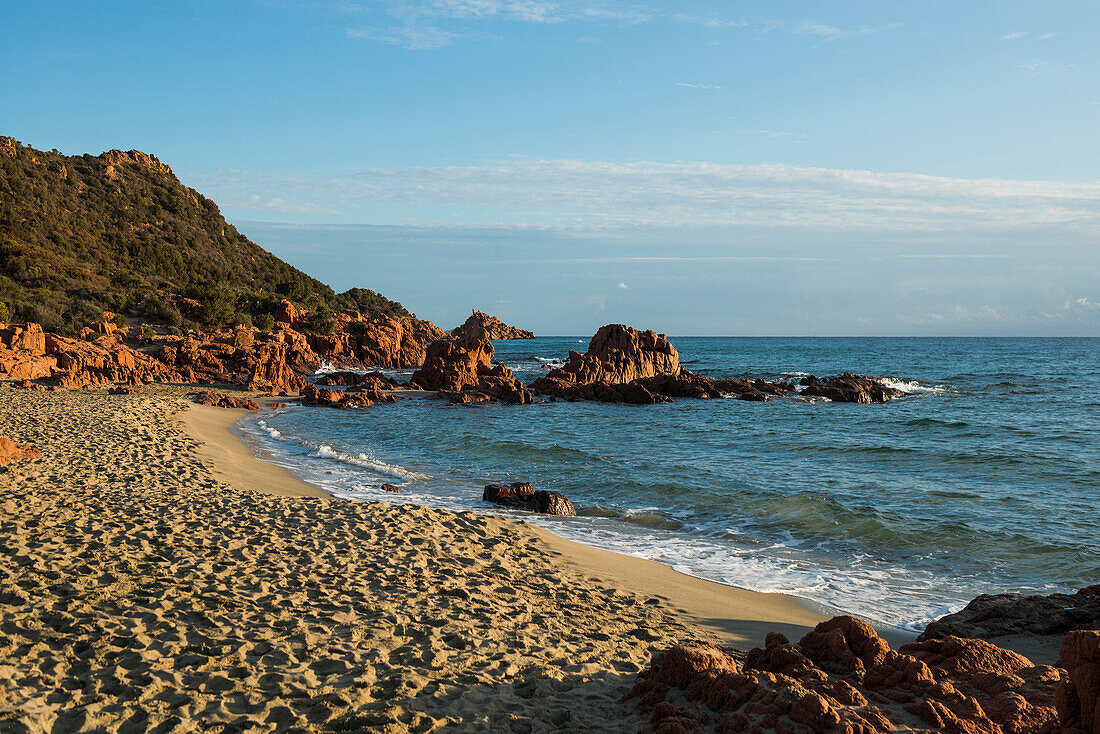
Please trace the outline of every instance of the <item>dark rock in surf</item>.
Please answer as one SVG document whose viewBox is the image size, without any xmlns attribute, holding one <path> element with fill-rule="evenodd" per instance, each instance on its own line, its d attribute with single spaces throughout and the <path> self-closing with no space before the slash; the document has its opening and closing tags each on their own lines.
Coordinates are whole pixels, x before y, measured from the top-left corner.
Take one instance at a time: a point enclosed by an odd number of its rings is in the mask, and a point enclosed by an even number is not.
<svg viewBox="0 0 1100 734">
<path fill-rule="evenodd" d="M 1024 633 L 1040 635 L 1060 635 L 1073 630 L 1100 628 L 1100 584 L 1079 589 L 1076 594 L 1028 595 L 1013 593 L 980 595 L 958 612 L 947 615 L 929 624 L 918 640 L 935 639 L 950 635 L 985 639 Z"/>
<path fill-rule="evenodd" d="M 804 386 L 801 395 L 807 397 L 823 397 L 836 402 L 859 403 L 865 404 L 885 402 L 906 395 L 904 391 L 887 386 L 883 381 L 875 378 L 849 373 L 844 373 L 836 376 L 821 378 L 811 376 L 801 379 L 800 384 Z"/>
<path fill-rule="evenodd" d="M 535 491 L 530 482 L 517 482 L 509 485 L 491 484 L 486 486 L 483 493 L 483 501 L 491 502 L 507 507 L 558 516 L 576 516 L 575 508 L 570 500 L 560 493 L 543 490 Z"/>
</svg>

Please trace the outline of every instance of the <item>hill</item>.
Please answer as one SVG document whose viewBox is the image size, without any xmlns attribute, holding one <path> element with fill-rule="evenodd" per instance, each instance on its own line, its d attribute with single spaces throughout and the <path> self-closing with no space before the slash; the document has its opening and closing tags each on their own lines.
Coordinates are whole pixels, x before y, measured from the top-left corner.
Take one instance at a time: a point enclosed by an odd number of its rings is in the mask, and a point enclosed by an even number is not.
<svg viewBox="0 0 1100 734">
<path fill-rule="evenodd" d="M 409 315 L 404 306 L 368 290 L 354 289 L 340 294 L 252 242 L 224 220 L 216 204 L 180 182 L 167 165 L 151 155 L 133 150 L 74 156 L 37 150 L 0 135 L 0 321 L 16 320 L 40 323 L 49 331 L 74 332 L 85 324 L 100 320 L 102 311 L 123 313 L 146 309 L 147 315 L 180 327 L 192 320 L 209 327 L 268 320 L 284 297 L 312 312 L 316 332 L 331 329 L 333 311 L 348 309 L 398 316 Z M 181 300 L 169 296 L 182 296 L 199 305 L 182 313 L 175 307 Z"/>
</svg>

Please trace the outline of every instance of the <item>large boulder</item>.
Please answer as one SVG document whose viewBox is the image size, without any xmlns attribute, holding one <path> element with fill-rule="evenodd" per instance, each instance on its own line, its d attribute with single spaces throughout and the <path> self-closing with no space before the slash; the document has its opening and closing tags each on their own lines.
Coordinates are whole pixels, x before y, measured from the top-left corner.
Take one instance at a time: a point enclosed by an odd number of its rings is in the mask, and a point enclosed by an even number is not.
<svg viewBox="0 0 1100 734">
<path fill-rule="evenodd" d="M 818 625 L 795 645 L 774 631 L 767 636 L 765 647 L 751 650 L 743 663 L 707 642 L 679 645 L 656 655 L 628 695 L 651 715 L 652 731 L 788 732 L 804 734 L 873 734 L 930 729 L 958 734 L 1033 734 L 1064 731 L 1055 699 L 1071 676 L 1059 668 L 1034 665 L 1026 658 L 981 641 L 955 638 L 912 643 L 894 651 L 866 624 L 850 617 L 838 617 Z"/>
<path fill-rule="evenodd" d="M 590 342 L 587 352 L 581 354 L 575 351 L 570 351 L 568 360 L 563 367 L 550 371 L 545 377 L 580 384 L 602 382 L 613 384 L 624 384 L 641 378 L 678 374 L 681 370 L 678 353 L 664 335 L 651 331 L 642 331 L 620 324 L 609 324 L 600 328 Z"/>
<path fill-rule="evenodd" d="M 452 330 L 452 336 L 458 339 L 464 339 L 471 330 L 481 330 L 488 339 L 499 340 L 536 339 L 535 333 L 508 325 L 496 318 L 475 309 L 470 317 L 460 326 Z"/>
<path fill-rule="evenodd" d="M 223 393 L 208 391 L 203 391 L 191 394 L 193 402 L 206 406 L 220 407 L 230 409 L 238 409 L 258 411 L 264 407 L 251 398 L 244 396 L 233 396 Z"/>
</svg>

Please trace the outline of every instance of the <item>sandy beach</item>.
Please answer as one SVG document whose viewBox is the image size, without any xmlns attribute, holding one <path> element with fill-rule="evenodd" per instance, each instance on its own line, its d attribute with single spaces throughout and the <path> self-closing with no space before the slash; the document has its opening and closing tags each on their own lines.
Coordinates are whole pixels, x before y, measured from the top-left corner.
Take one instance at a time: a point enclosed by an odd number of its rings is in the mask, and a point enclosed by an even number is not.
<svg viewBox="0 0 1100 734">
<path fill-rule="evenodd" d="M 3 625 L 0 637 L 0 732 L 121 731 L 638 731 L 646 724 L 633 705 L 619 702 L 654 651 L 687 639 L 707 639 L 747 650 L 774 628 L 796 637 L 823 618 L 794 598 L 748 592 L 687 577 L 658 564 L 579 546 L 531 525 L 477 514 L 333 499 L 272 465 L 255 460 L 230 430 L 239 412 L 190 405 L 183 388 L 155 387 L 133 396 L 94 391 L 0 389 L 0 432 L 41 449 L 43 457 L 12 465 L 3 474 L 0 521 Z"/>
</svg>

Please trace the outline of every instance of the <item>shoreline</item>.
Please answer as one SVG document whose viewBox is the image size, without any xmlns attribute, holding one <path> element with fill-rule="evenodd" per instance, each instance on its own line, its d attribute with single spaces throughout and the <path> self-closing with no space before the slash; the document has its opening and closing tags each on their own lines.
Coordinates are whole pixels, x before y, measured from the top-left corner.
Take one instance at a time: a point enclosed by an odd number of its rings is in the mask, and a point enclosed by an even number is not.
<svg viewBox="0 0 1100 734">
<path fill-rule="evenodd" d="M 597 582 L 610 584 L 615 588 L 659 600 L 661 605 L 687 622 L 711 634 L 724 644 L 742 649 L 763 646 L 767 632 L 776 631 L 797 640 L 821 621 L 844 612 L 815 608 L 812 601 L 786 594 L 759 592 L 719 583 L 684 574 L 665 564 L 590 546 L 565 538 L 535 524 L 485 514 L 503 522 L 514 523 L 534 535 L 548 547 L 551 555 Z M 329 497 L 336 501 L 353 501 L 339 498 L 298 478 L 288 470 L 254 456 L 234 426 L 250 412 L 193 404 L 189 410 L 180 412 L 176 417 L 195 441 L 201 445 L 200 453 L 229 484 L 282 496 Z M 902 629 L 876 626 L 876 630 L 895 648 L 916 638 L 916 634 Z"/>
</svg>

